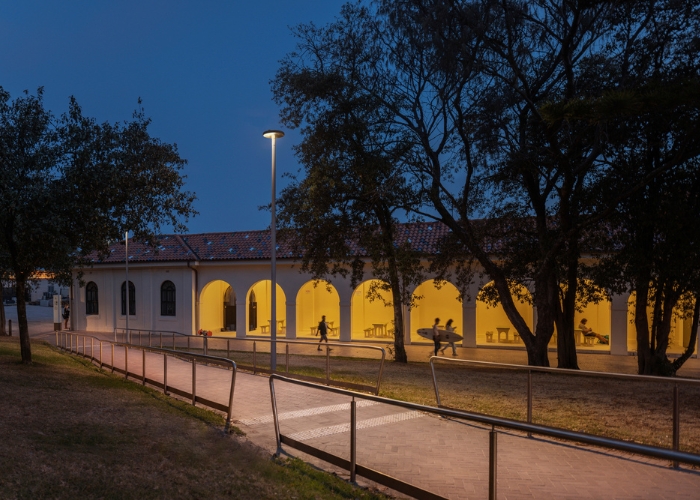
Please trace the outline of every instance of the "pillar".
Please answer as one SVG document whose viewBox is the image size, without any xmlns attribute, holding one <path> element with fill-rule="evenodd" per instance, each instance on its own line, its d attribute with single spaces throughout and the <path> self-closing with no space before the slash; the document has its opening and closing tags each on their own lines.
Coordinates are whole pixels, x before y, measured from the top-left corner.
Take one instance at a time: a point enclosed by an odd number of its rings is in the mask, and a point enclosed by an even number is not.
<svg viewBox="0 0 700 500">
<path fill-rule="evenodd" d="M 629 292 L 622 294 L 616 294 L 612 295 L 611 306 L 611 328 L 610 349 L 611 355 L 628 355 L 627 338 L 627 320 Z"/>
</svg>

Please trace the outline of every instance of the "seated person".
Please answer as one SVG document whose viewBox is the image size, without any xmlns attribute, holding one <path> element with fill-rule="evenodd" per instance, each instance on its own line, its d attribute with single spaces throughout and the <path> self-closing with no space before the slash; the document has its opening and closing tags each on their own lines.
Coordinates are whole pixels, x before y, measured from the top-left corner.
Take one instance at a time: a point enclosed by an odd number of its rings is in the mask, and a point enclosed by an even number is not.
<svg viewBox="0 0 700 500">
<path fill-rule="evenodd" d="M 587 320 L 586 318 L 582 318 L 580 323 L 578 327 L 581 331 L 583 335 L 588 337 L 595 336 L 601 344 L 609 344 L 609 340 L 604 336 L 597 333 L 593 332 L 592 328 L 586 326 Z"/>
</svg>

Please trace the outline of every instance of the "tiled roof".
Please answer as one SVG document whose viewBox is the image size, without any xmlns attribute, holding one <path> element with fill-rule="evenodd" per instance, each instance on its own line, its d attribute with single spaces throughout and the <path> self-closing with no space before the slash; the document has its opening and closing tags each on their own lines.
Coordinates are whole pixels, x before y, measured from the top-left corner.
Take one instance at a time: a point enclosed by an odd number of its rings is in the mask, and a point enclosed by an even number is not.
<svg viewBox="0 0 700 500">
<path fill-rule="evenodd" d="M 164 235 L 160 237 L 158 247 L 152 247 L 134 240 L 129 240 L 129 262 L 204 261 L 261 260 L 270 260 L 270 230 L 210 233 L 186 235 Z M 436 250 L 438 241 L 450 231 L 441 223 L 408 223 L 399 225 L 396 231 L 397 244 L 407 242 L 413 245 L 415 249 L 422 252 L 431 253 Z M 96 254 L 91 256 L 92 263 L 116 263 L 125 261 L 125 246 L 123 241 L 111 245 L 109 254 L 106 259 L 100 260 Z M 277 241 L 277 259 L 294 259 L 290 245 Z M 357 246 L 353 249 L 360 255 L 364 254 L 364 250 Z"/>
</svg>

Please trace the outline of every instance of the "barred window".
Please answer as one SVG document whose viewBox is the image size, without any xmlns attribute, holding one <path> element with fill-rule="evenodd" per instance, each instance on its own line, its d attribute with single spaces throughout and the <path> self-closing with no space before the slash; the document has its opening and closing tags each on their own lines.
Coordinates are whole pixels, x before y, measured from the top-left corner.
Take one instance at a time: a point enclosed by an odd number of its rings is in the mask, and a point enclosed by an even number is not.
<svg viewBox="0 0 700 500">
<path fill-rule="evenodd" d="M 93 282 L 89 282 L 86 286 L 86 315 L 96 315 L 99 313 L 98 290 L 97 285 Z"/>
<path fill-rule="evenodd" d="M 129 315 L 134 317 L 135 313 L 135 288 L 133 283 L 129 280 Z M 126 314 L 126 284 L 127 283 L 123 282 L 121 288 L 121 314 L 125 316 Z"/>
<path fill-rule="evenodd" d="M 176 316 L 176 288 L 174 284 L 170 281 L 165 281 L 161 286 L 161 316 Z"/>
</svg>

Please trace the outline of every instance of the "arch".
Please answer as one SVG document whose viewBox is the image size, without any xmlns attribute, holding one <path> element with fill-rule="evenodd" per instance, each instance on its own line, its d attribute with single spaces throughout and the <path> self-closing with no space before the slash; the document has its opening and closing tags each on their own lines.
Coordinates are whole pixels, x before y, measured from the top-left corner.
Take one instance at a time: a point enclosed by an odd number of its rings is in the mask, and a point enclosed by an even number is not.
<svg viewBox="0 0 700 500">
<path fill-rule="evenodd" d="M 459 291 L 451 282 L 444 283 L 438 288 L 433 280 L 427 280 L 416 287 L 414 294 L 422 297 L 411 310 L 410 314 L 411 334 L 411 342 L 430 342 L 415 333 L 420 328 L 431 328 L 436 317 L 440 318 L 443 326 L 448 319 L 453 319 L 456 332 L 463 336 L 464 328 L 462 314 L 462 305 L 459 299 Z"/>
<path fill-rule="evenodd" d="M 326 321 L 331 328 L 330 335 L 336 337 L 338 336 L 340 321 L 340 300 L 339 295 L 335 287 L 326 281 L 322 280 L 315 282 L 310 280 L 302 286 L 297 293 L 296 306 L 297 337 L 313 337 L 315 334 L 315 330 L 322 316 L 326 315 Z"/>
<path fill-rule="evenodd" d="M 678 305 L 674 310 L 674 316 L 672 320 L 667 353 L 680 354 L 684 352 L 689 343 L 692 324 L 692 317 L 688 318 L 683 318 L 680 314 Z M 635 320 L 636 291 L 632 291 L 628 300 L 627 317 L 627 343 L 628 351 L 633 352 L 637 352 L 637 342 Z M 647 311 L 647 316 L 650 326 L 653 318 L 653 308 L 648 304 Z"/>
<path fill-rule="evenodd" d="M 129 281 L 129 316 L 134 316 L 136 313 L 135 302 L 135 287 L 133 282 Z M 122 316 L 126 316 L 126 282 L 122 282 L 121 289 L 121 312 Z"/>
<path fill-rule="evenodd" d="M 161 284 L 161 316 L 176 316 L 176 287 L 172 281 L 166 280 Z"/>
<path fill-rule="evenodd" d="M 360 284 L 353 292 L 351 302 L 351 338 L 355 340 L 365 340 L 368 338 L 378 338 L 384 340 L 388 340 L 393 338 L 393 323 L 394 313 L 391 304 L 391 291 L 381 291 L 381 295 L 384 300 L 376 298 L 373 300 L 368 299 L 367 295 L 372 285 L 380 283 L 380 280 L 367 280 Z"/>
<path fill-rule="evenodd" d="M 508 341 L 513 344 L 515 329 L 506 314 L 501 304 L 491 306 L 486 303 L 486 297 L 492 294 L 493 288 L 493 280 L 482 287 L 477 295 L 476 310 L 476 339 L 477 345 L 488 345 Z M 533 306 L 526 300 L 532 296 L 523 286 L 520 286 L 519 293 L 524 300 L 515 300 L 516 308 L 531 330 L 533 327 Z M 499 328 L 508 328 L 508 339 L 498 333 Z M 486 335 L 488 331 L 492 335 Z"/>
<path fill-rule="evenodd" d="M 86 284 L 86 315 L 99 315 L 99 307 L 98 288 L 96 284 L 92 281 Z"/>
<path fill-rule="evenodd" d="M 248 329 L 247 334 L 252 335 L 271 336 L 271 330 L 270 326 L 271 316 L 271 280 L 261 280 L 254 284 L 249 290 L 247 296 L 247 319 Z M 281 287 L 277 282 L 276 287 L 276 319 L 278 323 L 277 328 L 277 336 L 286 336 L 286 295 Z"/>
<path fill-rule="evenodd" d="M 232 324 L 227 321 L 227 313 L 230 314 L 227 308 L 232 296 L 234 303 L 234 310 L 233 314 L 235 315 L 235 294 L 232 288 L 226 281 L 220 280 L 213 280 L 205 285 L 201 292 L 200 301 L 200 328 L 204 330 L 209 330 L 215 335 L 227 331 L 235 331 L 235 318 Z"/>
</svg>

